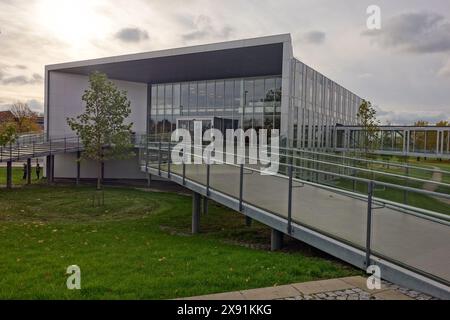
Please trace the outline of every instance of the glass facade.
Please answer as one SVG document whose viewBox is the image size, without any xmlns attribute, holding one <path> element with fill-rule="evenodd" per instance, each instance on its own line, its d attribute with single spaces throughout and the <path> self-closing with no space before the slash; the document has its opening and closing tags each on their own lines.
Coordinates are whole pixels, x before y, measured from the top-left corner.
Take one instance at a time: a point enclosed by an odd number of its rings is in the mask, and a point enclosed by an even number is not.
<svg viewBox="0 0 450 320">
<path fill-rule="evenodd" d="M 293 59 L 291 79 L 291 102 L 289 113 L 289 136 L 292 147 L 316 149 L 323 149 L 331 147 L 334 138 L 333 133 L 333 128 L 337 125 L 357 125 L 357 113 L 361 100 L 360 98 L 331 80 L 296 59 Z"/>
<path fill-rule="evenodd" d="M 177 122 L 183 119 L 183 126 L 191 128 L 188 122 L 194 119 L 205 121 L 209 121 L 210 125 L 223 131 L 229 128 L 256 129 L 281 129 L 281 113 L 282 84 L 281 76 L 228 79 L 223 79 L 151 85 L 151 104 L 148 128 L 150 134 L 171 133 L 177 126 Z M 332 146 L 336 138 L 333 130 L 336 125 L 357 125 L 357 111 L 361 101 L 359 97 L 296 59 L 293 59 L 290 77 L 290 95 L 289 103 L 282 102 L 287 111 L 283 113 L 286 117 L 288 145 L 296 148 L 325 149 Z"/>
<path fill-rule="evenodd" d="M 195 118 L 200 120 L 206 118 L 211 119 L 211 124 L 216 128 L 224 130 L 230 128 L 236 129 L 240 128 L 247 129 L 252 128 L 259 129 L 264 128 L 269 129 L 280 128 L 281 106 L 281 76 L 273 76 L 269 77 L 247 78 L 200 81 L 151 85 L 151 99 L 150 116 L 148 120 L 148 129 L 150 134 L 170 133 L 176 128 L 177 124 L 186 128 L 190 126 L 187 122 Z"/>
</svg>

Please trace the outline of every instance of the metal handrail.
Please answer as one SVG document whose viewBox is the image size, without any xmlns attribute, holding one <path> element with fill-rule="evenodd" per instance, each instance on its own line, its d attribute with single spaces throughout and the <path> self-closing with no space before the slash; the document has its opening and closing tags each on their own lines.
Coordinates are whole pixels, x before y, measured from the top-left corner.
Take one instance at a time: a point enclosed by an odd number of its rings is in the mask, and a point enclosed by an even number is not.
<svg viewBox="0 0 450 320">
<path fill-rule="evenodd" d="M 337 173 L 295 165 L 278 162 L 275 163 L 284 166 L 292 165 L 293 168 L 319 173 L 335 176 L 348 179 L 366 183 L 372 181 L 379 185 L 387 187 L 396 188 L 401 190 L 419 193 L 442 198 L 450 199 L 450 194 L 441 193 L 434 191 L 432 191 L 394 184 L 365 178 L 358 177 Z M 245 158 L 251 160 L 257 160 L 259 159 L 246 155 Z M 244 168 L 253 171 L 261 172 L 260 170 L 249 167 Z M 187 152 L 188 156 L 199 157 L 199 156 L 193 153 L 188 153 Z M 277 176 L 286 178 L 286 175 L 274 174 Z M 344 190 L 347 193 L 361 195 L 359 194 Z M 326 186 L 329 188 L 336 190 L 343 190 L 336 188 Z M 228 154 L 232 155 L 232 153 L 220 152 L 225 155 Z M 150 147 L 148 149 L 159 150 L 159 148 L 154 148 Z M 225 164 L 235 166 L 239 166 L 234 164 L 222 163 Z M 325 185 L 319 184 L 314 184 L 315 186 L 323 186 Z M 311 181 L 306 183 L 309 184 L 313 184 Z M 200 148 L 195 146 L 190 146 L 194 148 Z M 303 180 L 302 180 L 298 180 L 301 182 L 307 182 Z M 166 144 L 169 142 L 161 142 Z"/>
<path fill-rule="evenodd" d="M 320 152 L 295 148 L 289 150 L 294 150 L 300 152 L 318 155 L 322 155 L 328 157 L 332 157 L 340 159 L 345 159 L 354 161 L 358 161 L 378 164 L 387 165 L 395 167 L 398 167 L 418 170 L 448 174 L 450 174 L 450 171 L 439 169 L 434 169 L 415 166 L 408 164 L 404 165 L 400 163 L 375 160 L 352 157 L 340 155 L 329 153 Z M 282 149 L 289 149 L 287 148 L 279 147 Z"/>
<path fill-rule="evenodd" d="M 403 179 L 411 181 L 419 182 L 424 183 L 430 183 L 441 186 L 448 187 L 450 188 L 450 184 L 443 182 L 418 178 L 414 177 L 408 176 L 392 173 L 369 169 L 340 164 L 338 163 L 325 161 L 323 160 L 319 160 L 292 155 L 279 153 L 272 153 L 270 154 L 274 155 L 283 156 L 288 158 L 306 161 L 316 163 L 335 166 L 343 168 L 365 172 L 374 174 L 381 175 Z M 278 149 L 287 150 L 303 152 L 301 150 L 284 148 L 281 147 Z M 278 164 L 285 166 L 287 163 L 280 163 Z M 374 180 L 379 184 L 382 182 L 378 180 Z M 222 152 L 222 154 L 229 154 L 231 153 Z M 423 189 L 414 188 L 414 190 L 421 190 Z M 326 172 L 332 173 L 332 171 L 328 171 Z"/>
</svg>

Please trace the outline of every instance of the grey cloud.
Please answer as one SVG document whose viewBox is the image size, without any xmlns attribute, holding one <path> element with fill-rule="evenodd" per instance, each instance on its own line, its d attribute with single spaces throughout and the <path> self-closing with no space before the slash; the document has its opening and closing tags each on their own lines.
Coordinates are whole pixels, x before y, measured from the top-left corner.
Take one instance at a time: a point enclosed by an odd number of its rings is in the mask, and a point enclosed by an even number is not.
<svg viewBox="0 0 450 320">
<path fill-rule="evenodd" d="M 418 53 L 423 53 L 444 52 L 450 50 L 450 22 L 445 19 L 442 15 L 431 12 L 417 12 L 413 13 L 407 13 L 399 15 L 393 17 L 383 24 L 381 30 L 376 30 L 364 31 L 362 34 L 373 39 L 376 43 L 385 48 L 396 48 L 407 52 Z"/>
<path fill-rule="evenodd" d="M 326 37 L 326 35 L 324 32 L 316 30 L 312 30 L 312 31 L 307 32 L 301 37 L 301 41 L 313 44 L 321 44 L 325 41 Z"/>
<path fill-rule="evenodd" d="M 197 30 L 199 31 L 195 31 L 182 35 L 183 40 L 188 41 L 200 39 L 205 38 L 207 37 L 209 33 L 205 30 Z"/>
<path fill-rule="evenodd" d="M 135 42 L 135 43 L 149 39 L 149 35 L 148 35 L 147 31 L 137 28 L 124 28 L 120 30 L 115 34 L 115 38 L 116 38 L 124 42 L 129 42 L 127 43 Z"/>
<path fill-rule="evenodd" d="M 27 66 L 19 64 L 15 66 L 15 68 L 23 70 L 27 69 Z"/>
<path fill-rule="evenodd" d="M 44 112 L 44 107 L 43 102 L 35 99 L 31 99 L 26 102 L 32 111 L 37 112 L 39 113 Z"/>
<path fill-rule="evenodd" d="M 440 69 L 438 72 L 438 75 L 444 77 L 450 77 L 450 58 Z"/>
<path fill-rule="evenodd" d="M 420 120 L 429 122 L 430 124 L 434 124 L 440 121 L 445 120 L 450 120 L 450 114 L 423 112 L 424 113 L 416 112 L 406 112 L 398 111 L 400 112 L 390 111 L 385 111 L 376 106 L 377 112 L 377 118 L 384 124 L 389 123 L 393 125 L 412 125 L 416 122 Z"/>
<path fill-rule="evenodd" d="M 43 79 L 43 77 L 36 73 L 29 78 L 23 75 L 14 76 L 10 77 L 4 77 L 0 79 L 0 83 L 4 85 L 24 85 L 37 84 L 42 83 Z"/>
<path fill-rule="evenodd" d="M 180 19 L 180 23 L 186 26 L 190 25 L 194 30 L 190 32 L 186 33 L 181 36 L 183 41 L 188 41 L 204 39 L 218 37 L 216 38 L 226 39 L 230 36 L 233 31 L 232 27 L 227 25 L 219 29 L 215 28 L 210 17 L 205 15 L 199 15 L 194 19 L 189 21 L 184 18 Z"/>
</svg>

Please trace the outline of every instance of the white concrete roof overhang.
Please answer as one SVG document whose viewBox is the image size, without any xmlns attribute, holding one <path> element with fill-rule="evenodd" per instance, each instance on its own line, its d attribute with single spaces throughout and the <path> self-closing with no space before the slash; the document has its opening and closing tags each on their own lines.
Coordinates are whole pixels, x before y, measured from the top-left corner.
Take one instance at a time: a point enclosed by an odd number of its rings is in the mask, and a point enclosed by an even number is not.
<svg viewBox="0 0 450 320">
<path fill-rule="evenodd" d="M 45 70 L 87 75 L 94 71 L 98 71 L 107 74 L 109 78 L 113 79 L 147 83 L 158 83 L 244 77 L 275 75 L 282 75 L 283 53 L 283 43 L 291 41 L 290 35 L 279 35 L 252 39 L 224 42 L 220 43 L 173 49 L 136 54 L 46 66 Z"/>
</svg>

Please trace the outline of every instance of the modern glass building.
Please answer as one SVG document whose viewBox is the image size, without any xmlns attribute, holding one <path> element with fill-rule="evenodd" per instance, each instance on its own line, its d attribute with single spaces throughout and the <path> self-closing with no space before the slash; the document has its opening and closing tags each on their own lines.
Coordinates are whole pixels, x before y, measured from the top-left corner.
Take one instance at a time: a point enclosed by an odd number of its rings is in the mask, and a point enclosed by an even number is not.
<svg viewBox="0 0 450 320">
<path fill-rule="evenodd" d="M 148 119 L 148 133 L 153 134 L 169 133 L 179 127 L 193 130 L 193 120 L 202 121 L 204 130 L 213 127 L 219 129 L 224 132 L 228 129 L 281 129 L 281 116 L 282 78 L 280 74 L 261 77 L 238 78 L 157 84 L 151 84 L 151 96 L 150 113 Z M 326 149 L 331 147 L 334 136 L 334 127 L 341 125 L 357 125 L 357 111 L 361 101 L 359 97 L 298 60 L 293 58 L 292 65 L 292 74 L 290 84 L 292 88 L 287 121 L 289 127 L 288 136 L 291 147 L 319 149 Z"/>
<path fill-rule="evenodd" d="M 205 129 L 212 127 L 225 131 L 230 128 L 280 129 L 281 145 L 293 147 L 324 150 L 332 147 L 335 138 L 333 128 L 340 125 L 357 125 L 356 114 L 361 98 L 298 60 L 294 57 L 290 34 L 265 37 L 151 52 L 46 66 L 45 109 L 45 127 L 49 137 L 73 134 L 66 122 L 66 118 L 80 114 L 84 108 L 81 97 L 88 85 L 88 75 L 95 71 L 104 72 L 121 89 L 126 91 L 131 102 L 132 113 L 129 118 L 135 132 L 152 134 L 169 133 L 178 127 L 192 129 L 194 120 L 201 120 Z M 138 169 L 123 169 L 123 164 L 111 162 L 105 168 L 106 176 L 125 178 L 140 176 Z M 55 161 L 63 165 L 55 167 L 55 176 L 71 176 L 74 169 L 66 168 L 71 161 Z M 86 169 L 85 176 L 95 175 L 95 170 Z"/>
</svg>

